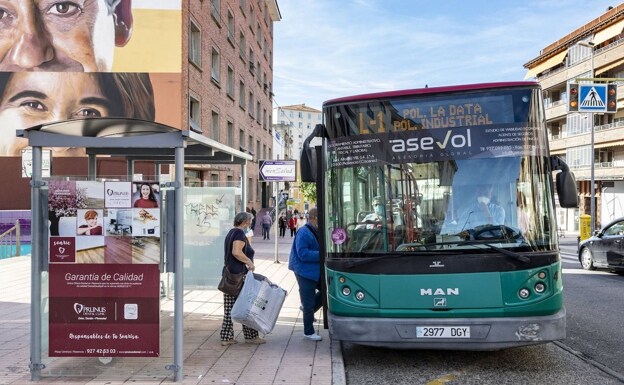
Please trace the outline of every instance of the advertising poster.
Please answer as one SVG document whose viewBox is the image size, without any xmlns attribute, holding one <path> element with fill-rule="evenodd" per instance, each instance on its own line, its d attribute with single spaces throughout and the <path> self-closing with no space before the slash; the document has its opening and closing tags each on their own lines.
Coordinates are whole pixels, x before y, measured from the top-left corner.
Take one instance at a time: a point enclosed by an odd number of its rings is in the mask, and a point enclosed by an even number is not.
<svg viewBox="0 0 624 385">
<path fill-rule="evenodd" d="M 48 182 L 50 311 L 49 322 L 49 356 L 159 357 L 160 255 L 160 231 L 159 186 L 156 181 L 136 182 L 60 181 L 52 180 Z"/>
</svg>

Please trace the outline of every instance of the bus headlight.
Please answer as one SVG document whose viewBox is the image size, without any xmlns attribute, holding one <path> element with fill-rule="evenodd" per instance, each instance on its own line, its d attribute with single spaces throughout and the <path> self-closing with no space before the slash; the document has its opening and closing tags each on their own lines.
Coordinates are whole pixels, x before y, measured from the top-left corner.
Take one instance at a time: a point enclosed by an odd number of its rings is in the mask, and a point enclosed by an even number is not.
<svg viewBox="0 0 624 385">
<path fill-rule="evenodd" d="M 543 280 L 544 279 L 546 278 L 546 272 L 544 271 L 540 271 L 538 274 L 538 278 Z"/>
<path fill-rule="evenodd" d="M 530 293 L 529 289 L 525 288 L 523 288 L 519 290 L 519 296 L 523 299 L 525 299 L 529 297 Z"/>
<path fill-rule="evenodd" d="M 541 282 L 539 282 L 534 285 L 535 292 L 539 293 L 543 293 L 544 292 L 546 288 L 544 283 Z"/>
<path fill-rule="evenodd" d="M 363 301 L 365 297 L 365 296 L 364 292 L 358 290 L 355 294 L 355 298 L 359 301 Z"/>
<path fill-rule="evenodd" d="M 346 286 L 345 285 L 342 289 L 342 294 L 345 296 L 349 296 L 351 294 L 351 290 L 350 287 Z"/>
</svg>

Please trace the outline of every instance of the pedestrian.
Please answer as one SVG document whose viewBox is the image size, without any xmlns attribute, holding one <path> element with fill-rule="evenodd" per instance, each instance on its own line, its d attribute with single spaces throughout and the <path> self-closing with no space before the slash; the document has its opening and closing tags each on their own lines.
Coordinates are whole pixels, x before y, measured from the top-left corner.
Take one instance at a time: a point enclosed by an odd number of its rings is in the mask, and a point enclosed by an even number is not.
<svg viewBox="0 0 624 385">
<path fill-rule="evenodd" d="M 254 207 L 252 205 L 251 209 L 251 213 L 253 216 L 253 217 L 251 225 L 251 229 L 254 230 L 255 230 L 256 221 L 256 217 L 257 213 Z"/>
<path fill-rule="evenodd" d="M 263 216 L 262 215 L 261 222 L 263 234 L 263 239 L 266 240 L 270 240 L 270 230 L 272 223 L 272 219 L 268 211 L 267 210 Z"/>
<path fill-rule="evenodd" d="M 234 219 L 234 227 L 227 233 L 224 243 L 225 262 L 229 271 L 235 274 L 255 270 L 255 266 L 253 260 L 255 252 L 248 240 L 245 234 L 251 223 L 253 214 L 246 212 L 237 213 Z M 231 311 L 237 297 L 224 293 L 224 314 L 220 337 L 222 346 L 226 346 L 234 344 L 238 342 L 234 337 L 233 323 L 231 317 Z M 263 344 L 267 341 L 260 337 L 257 330 L 248 327 L 243 324 L 243 332 L 246 343 L 253 344 Z"/>
<path fill-rule="evenodd" d="M 320 284 L 320 260 L 318 236 L 318 212 L 316 208 L 309 209 L 309 220 L 297 233 L 293 242 L 289 258 L 289 269 L 293 271 L 298 283 L 301 308 L 303 312 L 304 334 L 304 338 L 315 341 L 319 341 L 323 338 L 314 330 L 314 313 L 319 310 L 322 305 L 321 289 Z"/>
<path fill-rule="evenodd" d="M 284 237 L 286 232 L 287 222 L 284 214 L 281 214 L 278 220 L 279 230 L 279 235 L 280 237 Z"/>
<path fill-rule="evenodd" d="M 297 217 L 296 215 L 292 215 L 289 220 L 288 225 L 288 226 L 290 230 L 291 238 L 296 234 L 297 226 Z"/>
</svg>

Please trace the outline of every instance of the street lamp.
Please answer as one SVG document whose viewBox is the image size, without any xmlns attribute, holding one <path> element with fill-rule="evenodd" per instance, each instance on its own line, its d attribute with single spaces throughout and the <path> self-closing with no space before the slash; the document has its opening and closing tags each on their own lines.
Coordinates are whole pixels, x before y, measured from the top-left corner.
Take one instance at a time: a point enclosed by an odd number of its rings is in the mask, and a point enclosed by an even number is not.
<svg viewBox="0 0 624 385">
<path fill-rule="evenodd" d="M 591 221 L 590 226 L 591 234 L 593 234 L 595 226 L 595 190 L 594 185 L 595 181 L 594 174 L 595 165 L 594 152 L 594 114 L 592 111 L 590 114 L 591 133 L 590 138 L 591 153 L 590 176 L 590 213 Z M 590 79 L 591 77 L 593 82 L 594 75 L 594 48 L 595 44 L 592 42 L 586 42 L 582 41 L 577 44 L 579 45 L 591 48 L 591 64 Z"/>
</svg>

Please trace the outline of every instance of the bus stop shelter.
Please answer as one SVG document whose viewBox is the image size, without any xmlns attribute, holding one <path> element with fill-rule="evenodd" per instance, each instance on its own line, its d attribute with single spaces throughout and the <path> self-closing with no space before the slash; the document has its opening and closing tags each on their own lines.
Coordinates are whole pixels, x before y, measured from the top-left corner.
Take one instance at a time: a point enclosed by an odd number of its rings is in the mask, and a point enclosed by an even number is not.
<svg viewBox="0 0 624 385">
<path fill-rule="evenodd" d="M 184 170 L 185 165 L 218 164 L 241 165 L 241 185 L 242 205 L 246 200 L 246 164 L 253 156 L 231 148 L 190 130 L 181 130 L 154 122 L 119 118 L 99 118 L 95 119 L 73 120 L 44 124 L 17 131 L 17 136 L 26 139 L 32 148 L 31 204 L 32 216 L 31 319 L 31 342 L 30 347 L 32 380 L 39 380 L 44 366 L 42 359 L 42 301 L 42 273 L 48 271 L 48 231 L 44 213 L 48 211 L 46 196 L 42 192 L 47 182 L 42 178 L 43 148 L 66 147 L 83 148 L 88 156 L 87 180 L 96 179 L 96 156 L 123 157 L 127 163 L 127 178 L 132 179 L 135 161 L 152 161 L 158 164 L 173 164 L 175 179 L 167 184 L 169 195 L 165 218 L 166 222 L 161 227 L 161 234 L 164 244 L 165 261 L 161 268 L 174 275 L 174 332 L 173 361 L 165 366 L 173 373 L 177 382 L 183 379 L 183 299 L 184 287 L 183 262 L 184 254 L 183 245 L 184 235 L 183 220 L 184 208 L 183 204 Z"/>
</svg>

